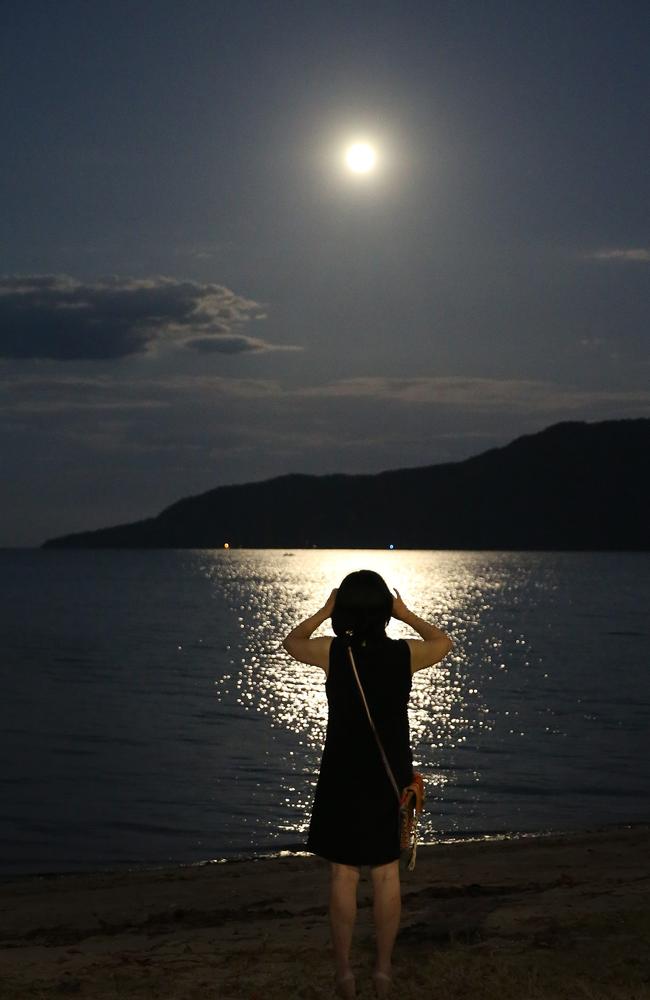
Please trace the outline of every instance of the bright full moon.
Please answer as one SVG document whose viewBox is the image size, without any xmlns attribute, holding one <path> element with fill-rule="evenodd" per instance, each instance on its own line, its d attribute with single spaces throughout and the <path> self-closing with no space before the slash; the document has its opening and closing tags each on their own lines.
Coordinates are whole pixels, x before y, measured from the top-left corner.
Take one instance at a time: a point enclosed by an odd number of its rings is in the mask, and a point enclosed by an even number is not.
<svg viewBox="0 0 650 1000">
<path fill-rule="evenodd" d="M 345 160 L 348 167 L 355 173 L 367 173 L 372 170 L 376 162 L 376 153 L 372 146 L 364 142 L 359 142 L 350 146 L 347 150 L 345 156 Z"/>
</svg>

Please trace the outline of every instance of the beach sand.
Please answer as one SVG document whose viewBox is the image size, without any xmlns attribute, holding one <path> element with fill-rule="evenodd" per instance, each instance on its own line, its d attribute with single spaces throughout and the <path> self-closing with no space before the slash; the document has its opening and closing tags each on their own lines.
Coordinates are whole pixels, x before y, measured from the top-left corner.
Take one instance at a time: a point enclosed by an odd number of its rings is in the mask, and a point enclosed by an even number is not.
<svg viewBox="0 0 650 1000">
<path fill-rule="evenodd" d="M 2 880 L 0 914 L 0 998 L 34 998 L 73 995 L 86 998 L 234 998 L 317 998 L 333 996 L 327 915 L 328 866 L 314 857 L 288 856 L 280 858 L 116 873 L 31 876 Z M 472 842 L 420 847 L 415 872 L 403 875 L 403 920 L 395 951 L 395 997 L 519 1000 L 538 998 L 650 998 L 650 825 L 485 842 Z M 353 956 L 359 997 L 372 997 L 373 933 L 369 873 L 362 872 Z"/>
</svg>

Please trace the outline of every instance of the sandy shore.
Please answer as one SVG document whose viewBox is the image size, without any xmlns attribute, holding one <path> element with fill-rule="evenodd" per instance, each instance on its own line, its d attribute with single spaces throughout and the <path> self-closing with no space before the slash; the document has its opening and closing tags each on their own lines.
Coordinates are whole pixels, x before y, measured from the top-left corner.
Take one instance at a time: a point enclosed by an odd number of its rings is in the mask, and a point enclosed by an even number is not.
<svg viewBox="0 0 650 1000">
<path fill-rule="evenodd" d="M 326 912 L 328 866 L 314 857 L 295 857 L 126 873 L 21 877 L 0 883 L 0 998 L 31 998 L 76 995 L 89 998 L 304 998 L 308 1000 L 333 995 Z M 650 825 L 484 843 L 467 843 L 419 848 L 417 870 L 403 876 L 403 922 L 395 953 L 396 996 L 456 998 L 635 998 L 650 998 Z M 359 997 L 372 996 L 368 981 L 373 959 L 372 916 L 368 879 L 363 872 L 354 955 Z"/>
</svg>

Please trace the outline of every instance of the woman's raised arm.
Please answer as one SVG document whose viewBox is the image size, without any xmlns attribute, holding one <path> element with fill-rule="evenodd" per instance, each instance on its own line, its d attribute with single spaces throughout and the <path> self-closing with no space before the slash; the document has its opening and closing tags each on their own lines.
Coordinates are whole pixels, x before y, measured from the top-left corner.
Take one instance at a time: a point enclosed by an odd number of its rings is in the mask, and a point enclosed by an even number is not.
<svg viewBox="0 0 650 1000">
<path fill-rule="evenodd" d="M 438 663 L 448 654 L 453 647 L 451 639 L 441 630 L 418 616 L 405 605 L 396 589 L 393 601 L 392 616 L 407 624 L 423 638 L 419 640 L 411 639 L 407 640 L 411 653 L 411 672 L 414 673 L 421 669 Z"/>
<path fill-rule="evenodd" d="M 308 618 L 298 624 L 288 634 L 282 642 L 284 649 L 295 659 L 305 663 L 322 667 L 327 674 L 329 664 L 329 653 L 332 637 L 323 637 L 311 638 L 313 632 L 325 621 L 330 618 L 333 610 L 337 591 L 334 589 L 323 607 Z"/>
</svg>

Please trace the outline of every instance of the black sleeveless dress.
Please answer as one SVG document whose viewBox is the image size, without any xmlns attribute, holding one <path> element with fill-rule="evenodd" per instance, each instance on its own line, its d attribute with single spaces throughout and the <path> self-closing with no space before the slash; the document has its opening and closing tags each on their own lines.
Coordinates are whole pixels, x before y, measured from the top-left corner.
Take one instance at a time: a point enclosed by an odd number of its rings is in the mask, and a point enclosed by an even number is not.
<svg viewBox="0 0 650 1000">
<path fill-rule="evenodd" d="M 328 700 L 328 721 L 324 750 L 314 799 L 307 843 L 308 850 L 330 861 L 357 866 L 386 864 L 399 858 L 399 809 L 394 789 L 387 774 L 367 717 L 347 652 L 347 641 L 335 637 L 331 645 L 326 692 Z M 371 714 L 400 790 L 412 780 L 412 767 L 407 706 L 411 688 L 410 651 L 407 641 L 382 637 L 362 643 L 353 641 L 353 653 Z"/>
</svg>

